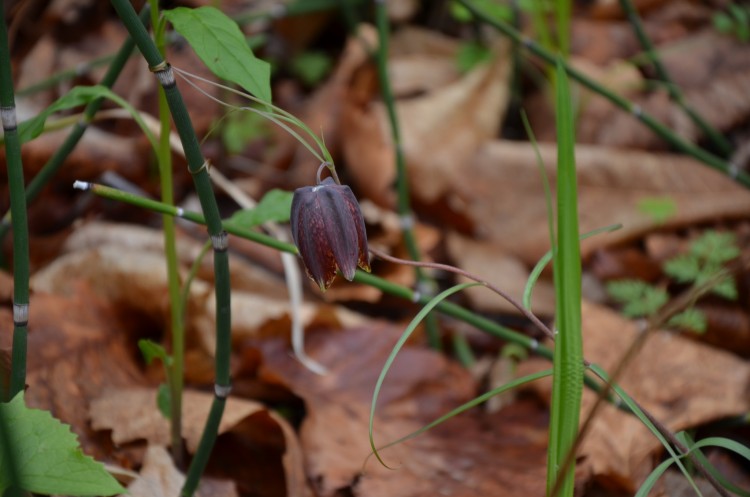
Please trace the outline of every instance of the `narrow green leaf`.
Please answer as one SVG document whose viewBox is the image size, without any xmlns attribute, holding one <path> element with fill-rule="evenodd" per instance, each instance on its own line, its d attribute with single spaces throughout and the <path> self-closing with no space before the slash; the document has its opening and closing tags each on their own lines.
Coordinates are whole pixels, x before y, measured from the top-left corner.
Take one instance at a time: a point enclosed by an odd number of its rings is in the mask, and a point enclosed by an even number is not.
<svg viewBox="0 0 750 497">
<path fill-rule="evenodd" d="M 130 104 L 105 86 L 95 85 L 93 86 L 79 86 L 75 87 L 33 118 L 19 124 L 19 136 L 22 142 L 27 142 L 37 137 L 43 132 L 46 121 L 54 113 L 84 105 L 97 98 L 105 98 L 114 102 L 127 111 L 134 119 L 149 140 L 156 151 L 157 145 L 155 137 L 141 117 L 139 112 Z"/>
<path fill-rule="evenodd" d="M 568 81 L 562 62 L 558 59 L 555 76 L 556 86 L 556 114 L 558 149 L 557 211 L 558 241 L 554 257 L 554 279 L 556 303 L 556 322 L 558 331 L 555 343 L 553 363 L 553 382 L 548 457 L 547 493 L 551 494 L 558 484 L 560 497 L 572 497 L 574 489 L 575 458 L 570 458 L 571 462 L 562 475 L 562 466 L 573 447 L 578 431 L 584 372 L 581 330 L 581 266 L 578 221 L 578 205 L 575 154 L 574 120 Z"/>
<path fill-rule="evenodd" d="M 46 120 L 53 114 L 57 112 L 85 105 L 97 97 L 90 89 L 91 87 L 80 87 L 75 87 L 41 112 L 35 117 L 20 123 L 18 129 L 19 137 L 22 143 L 29 141 L 39 136 L 43 131 Z"/>
<path fill-rule="evenodd" d="M 292 198 L 294 193 L 278 189 L 273 189 L 266 193 L 254 209 L 245 209 L 235 212 L 226 222 L 242 228 L 250 228 L 270 221 L 277 222 L 287 222 L 290 218 Z"/>
<path fill-rule="evenodd" d="M 675 452 L 674 448 L 664 437 L 661 433 L 630 396 L 617 384 L 612 384 L 611 378 L 602 368 L 595 364 L 590 364 L 589 369 L 591 370 L 605 382 L 611 384 L 614 391 L 631 411 L 641 422 L 660 442 L 670 457 L 670 461 L 675 463 L 683 474 L 691 483 L 694 489 L 697 489 L 690 474 L 681 461 L 682 456 Z M 666 469 L 666 466 L 662 471 Z"/>
<path fill-rule="evenodd" d="M 551 375 L 553 370 L 549 369 L 519 378 L 514 379 L 505 384 L 495 388 L 465 403 L 426 425 L 413 432 L 383 446 L 379 448 L 380 451 L 406 441 L 414 438 L 422 434 L 444 422 L 484 402 L 495 396 L 526 384 Z"/>
<path fill-rule="evenodd" d="M 257 58 L 249 47 L 246 39 L 235 22 L 216 8 L 210 7 L 191 8 L 179 7 L 172 10 L 165 10 L 164 14 L 174 27 L 188 42 L 207 67 L 218 77 L 237 84 L 262 101 L 271 102 L 270 64 Z"/>
<path fill-rule="evenodd" d="M 75 435 L 71 432 L 70 427 L 53 418 L 49 412 L 37 409 L 30 409 L 25 406 L 23 393 L 19 393 L 10 403 L 0 403 L 0 431 L 4 433 L 5 445 L 0 453 L 0 493 L 12 485 L 27 491 L 44 494 L 59 494 L 75 496 L 90 495 L 112 495 L 125 491 L 100 463 L 82 453 Z M 13 476 L 5 467 L 14 467 L 16 481 L 9 481 Z M 12 462 L 5 459 L 12 458 Z"/>
<path fill-rule="evenodd" d="M 383 466 L 388 467 L 382 459 L 375 444 L 373 432 L 374 426 L 374 418 L 378 396 L 386 375 L 398 353 L 419 324 L 437 305 L 451 295 L 470 287 L 481 285 L 478 283 L 464 283 L 452 287 L 442 292 L 429 301 L 411 321 L 397 342 L 388 358 L 384 364 L 375 386 L 371 405 L 369 423 L 369 435 L 370 445 L 374 455 Z"/>
<path fill-rule="evenodd" d="M 711 437 L 700 440 L 696 444 L 683 433 L 677 435 L 690 449 L 699 461 L 718 482 L 725 488 L 735 494 L 742 497 L 750 497 L 750 491 L 741 488 L 737 486 L 730 481 L 722 474 L 718 470 L 702 453 L 700 449 L 706 447 L 719 447 L 734 452 L 750 462 L 750 449 L 746 446 L 733 440 L 721 437 Z"/>
</svg>

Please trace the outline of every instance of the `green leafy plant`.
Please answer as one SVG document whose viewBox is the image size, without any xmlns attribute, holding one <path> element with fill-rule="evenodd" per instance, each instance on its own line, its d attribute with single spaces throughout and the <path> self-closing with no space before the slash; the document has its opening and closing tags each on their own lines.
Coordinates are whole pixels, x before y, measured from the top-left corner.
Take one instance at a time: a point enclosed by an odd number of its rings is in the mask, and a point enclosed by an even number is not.
<svg viewBox="0 0 750 497">
<path fill-rule="evenodd" d="M 71 431 L 70 427 L 53 418 L 49 412 L 26 407 L 23 393 L 19 393 L 9 403 L 0 403 L 0 496 L 8 489 L 45 494 L 62 494 L 75 496 L 90 495 L 112 495 L 125 491 L 110 474 L 104 469 L 103 465 L 82 453 L 76 437 Z"/>
<path fill-rule="evenodd" d="M 690 244 L 688 251 L 665 262 L 663 267 L 664 273 L 677 283 L 690 285 L 696 289 L 707 285 L 709 292 L 729 300 L 737 299 L 737 291 L 734 279 L 724 272 L 725 265 L 740 255 L 740 251 L 733 233 L 708 230 Z M 669 294 L 666 288 L 649 284 L 640 280 L 624 279 L 609 282 L 606 287 L 607 291 L 612 299 L 622 305 L 621 311 L 625 316 L 633 318 L 654 316 L 669 300 Z M 690 307 L 671 317 L 667 324 L 676 328 L 684 329 L 700 333 L 705 332 L 707 325 L 706 318 L 700 310 Z"/>
<path fill-rule="evenodd" d="M 731 35 L 735 37 L 742 42 L 746 42 L 750 41 L 750 8 L 746 5 L 739 5 L 731 2 L 725 11 L 715 12 L 712 17 L 712 21 L 715 29 L 721 33 Z"/>
</svg>

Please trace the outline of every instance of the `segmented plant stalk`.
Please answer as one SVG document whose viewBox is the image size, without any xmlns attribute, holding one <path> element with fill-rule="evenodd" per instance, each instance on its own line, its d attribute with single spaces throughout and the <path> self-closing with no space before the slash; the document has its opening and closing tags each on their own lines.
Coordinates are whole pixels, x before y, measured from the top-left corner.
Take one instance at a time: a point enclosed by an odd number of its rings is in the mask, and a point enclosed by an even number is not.
<svg viewBox="0 0 750 497">
<path fill-rule="evenodd" d="M 729 163 L 717 156 L 685 140 L 677 135 L 669 128 L 641 108 L 620 95 L 608 89 L 566 63 L 562 64 L 569 77 L 608 100 L 618 107 L 630 113 L 660 137 L 677 149 L 689 155 L 710 167 L 717 170 L 746 187 L 750 188 L 750 174 L 742 170 L 735 164 Z M 506 36 L 519 43 L 545 63 L 553 65 L 557 63 L 554 55 L 540 46 L 531 39 L 524 36 L 507 23 L 488 15 L 478 8 L 469 0 L 457 0 L 463 5 L 474 15 Z"/>
<path fill-rule="evenodd" d="M 13 243 L 13 277 L 14 281 L 13 302 L 13 321 L 14 327 L 12 349 L 12 359 L 10 385 L 8 401 L 24 389 L 26 377 L 27 336 L 27 327 L 29 316 L 29 249 L 28 230 L 25 195 L 25 185 L 21 154 L 21 146 L 18 134 L 16 113 L 7 30 L 5 19 L 4 9 L 0 8 L 0 115 L 4 132 L 7 174 L 10 191 L 10 207 L 12 215 Z"/>
<path fill-rule="evenodd" d="M 379 81 L 382 97 L 387 109 L 394 148 L 397 175 L 396 179 L 397 201 L 397 209 L 401 223 L 402 236 L 409 256 L 412 260 L 419 261 L 421 257 L 413 230 L 414 216 L 410 204 L 408 176 L 403 149 L 398 118 L 396 111 L 395 100 L 391 86 L 387 68 L 388 52 L 389 28 L 386 5 L 384 0 L 375 0 L 375 10 L 379 41 L 376 55 Z M 441 349 L 440 336 L 437 321 L 434 314 L 428 314 L 424 321 L 429 343 L 435 349 Z M 437 286 L 434 281 L 420 267 L 415 267 L 415 272 L 418 290 L 428 296 L 432 296 Z"/>
<path fill-rule="evenodd" d="M 219 425 L 231 387 L 229 363 L 231 349 L 230 336 L 231 313 L 230 306 L 230 280 L 228 262 L 228 235 L 224 229 L 208 173 L 209 164 L 204 158 L 182 97 L 177 87 L 171 67 L 165 61 L 138 18 L 130 3 L 126 0 L 112 0 L 112 4 L 164 90 L 169 108 L 180 138 L 206 221 L 214 252 L 216 319 L 215 395 L 198 449 L 188 471 L 186 481 L 181 492 L 182 496 L 191 496 L 196 489 L 216 439 Z"/>
<path fill-rule="evenodd" d="M 99 98 L 91 101 L 85 108 L 82 117 L 73 127 L 67 138 L 30 182 L 26 190 L 25 195 L 27 204 L 33 201 L 56 173 L 82 138 L 89 125 L 100 108 L 104 98 Z M 128 37 L 114 58 L 110 57 L 112 62 L 100 83 L 104 87 L 111 88 L 119 77 L 125 64 L 131 55 L 135 46 L 133 39 Z M 5 236 L 10 228 L 11 213 L 9 210 L 4 216 L 0 225 L 0 240 Z M 149 8 L 145 6 L 140 15 L 141 20 L 146 26 L 149 21 Z"/>
<path fill-rule="evenodd" d="M 631 0 L 620 0 L 620 4 L 628 19 L 638 39 L 655 71 L 657 76 L 665 85 L 670 99 L 679 106 L 694 123 L 713 143 L 724 157 L 730 156 L 732 150 L 732 146 L 722 133 L 709 123 L 686 102 L 680 88 L 672 80 L 668 72 L 662 63 L 658 53 L 655 49 Z"/>
</svg>

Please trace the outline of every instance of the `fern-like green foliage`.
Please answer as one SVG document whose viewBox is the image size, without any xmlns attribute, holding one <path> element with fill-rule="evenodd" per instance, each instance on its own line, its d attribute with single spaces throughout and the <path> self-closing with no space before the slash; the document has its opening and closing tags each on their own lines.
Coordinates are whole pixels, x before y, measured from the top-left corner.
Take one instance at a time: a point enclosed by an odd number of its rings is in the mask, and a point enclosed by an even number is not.
<svg viewBox="0 0 750 497">
<path fill-rule="evenodd" d="M 701 334 L 706 332 L 707 328 L 707 320 L 705 314 L 699 310 L 694 308 L 690 308 L 671 317 L 667 324 L 671 327 L 681 329 Z"/>
<path fill-rule="evenodd" d="M 666 262 L 664 269 L 665 273 L 680 283 L 688 283 L 700 286 L 716 278 L 726 263 L 738 257 L 740 252 L 734 234 L 726 232 L 719 232 L 710 230 L 691 243 L 688 253 L 676 257 Z M 737 298 L 737 290 L 732 278 L 724 277 L 712 287 L 711 292 L 732 301 Z"/>
<path fill-rule="evenodd" d="M 688 251 L 669 260 L 663 266 L 664 273 L 678 283 L 691 285 L 697 287 L 710 282 L 712 285 L 710 291 L 714 294 L 730 300 L 737 299 L 737 291 L 735 283 L 731 276 L 722 274 L 724 266 L 740 254 L 735 235 L 731 233 L 708 230 L 691 243 Z M 609 282 L 605 288 L 613 300 L 623 305 L 622 314 L 628 317 L 649 317 L 655 315 L 669 299 L 667 291 L 640 280 L 627 279 Z M 668 326 L 703 334 L 707 328 L 706 316 L 699 310 L 692 307 L 673 316 L 668 322 Z"/>
<path fill-rule="evenodd" d="M 622 312 L 625 316 L 633 318 L 650 316 L 656 313 L 669 299 L 668 293 L 663 289 L 655 287 L 641 280 L 629 279 L 609 282 L 606 287 L 607 291 L 612 298 L 619 303 L 623 304 Z"/>
</svg>

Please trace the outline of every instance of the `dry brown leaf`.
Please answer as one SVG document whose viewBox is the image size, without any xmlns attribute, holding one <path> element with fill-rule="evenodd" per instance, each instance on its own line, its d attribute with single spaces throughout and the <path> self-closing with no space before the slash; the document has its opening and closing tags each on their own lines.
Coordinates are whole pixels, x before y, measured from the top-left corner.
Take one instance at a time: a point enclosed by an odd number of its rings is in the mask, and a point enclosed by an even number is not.
<svg viewBox="0 0 750 497">
<path fill-rule="evenodd" d="M 135 358 L 135 338 L 129 335 L 138 325 L 137 317 L 120 315 L 117 308 L 99 298 L 88 286 L 81 284 L 70 288 L 70 293 L 65 297 L 36 292 L 31 295 L 31 312 L 29 321 L 26 400 L 30 406 L 51 411 L 61 421 L 71 425 L 86 453 L 102 460 L 114 460 L 124 455 L 112 452 L 110 445 L 101 435 L 94 432 L 86 422 L 89 402 L 103 392 L 117 388 L 146 385 L 147 381 Z M 0 309 L 0 349 L 9 351 L 12 334 L 12 320 L 9 309 Z"/>
<path fill-rule="evenodd" d="M 291 329 L 291 309 L 289 300 L 270 299 L 258 294 L 235 291 L 232 295 L 231 305 L 232 319 L 232 335 L 236 341 L 250 337 L 269 336 L 281 336 L 288 337 Z M 344 307 L 317 303 L 303 302 L 299 310 L 303 327 L 325 325 L 333 327 L 344 327 L 361 325 L 369 321 L 365 316 L 349 310 Z M 206 301 L 205 314 L 196 317 L 196 326 L 204 348 L 212 356 L 215 349 L 215 299 L 211 298 Z"/>
<path fill-rule="evenodd" d="M 723 218 L 745 217 L 750 210 L 750 192 L 721 174 L 690 159 L 676 155 L 626 151 L 603 147 L 579 145 L 576 149 L 580 222 L 581 233 L 621 222 L 624 228 L 611 233 L 595 236 L 582 241 L 581 250 L 584 257 L 601 247 L 635 238 L 657 227 L 676 227 Z M 529 265 L 533 265 L 549 248 L 547 216 L 542 183 L 533 148 L 529 144 L 494 140 L 485 144 L 454 183 L 453 194 L 459 200 L 451 205 L 462 205 L 464 209 L 461 213 L 471 220 L 478 235 L 490 239 L 508 252 L 516 255 Z M 654 198 L 674 200 L 677 212 L 662 225 L 638 209 L 639 202 Z M 546 166 L 547 174 L 553 184 L 556 178 L 556 150 L 554 145 L 540 144 L 539 149 Z"/>
<path fill-rule="evenodd" d="M 231 397 L 227 401 L 218 432 L 232 437 L 219 437 L 213 458 L 222 462 L 213 471 L 236 480 L 241 484 L 247 484 L 247 478 L 261 478 L 256 470 L 267 471 L 269 482 L 261 482 L 259 486 L 279 484 L 286 486 L 289 497 L 308 497 L 310 493 L 304 478 L 303 457 L 296 434 L 287 421 L 258 402 Z M 167 445 L 169 441 L 169 424 L 156 407 L 156 390 L 146 388 L 126 389 L 110 389 L 92 402 L 90 410 L 91 424 L 95 430 L 111 429 L 112 440 L 117 444 L 121 444 L 144 439 L 150 445 Z M 194 452 L 199 442 L 214 396 L 208 393 L 185 389 L 183 396 L 183 433 L 188 451 Z M 275 473 L 280 470 L 283 474 L 283 481 L 275 482 Z M 279 432 L 282 439 L 277 442 L 272 432 Z M 268 448 L 267 452 L 261 450 L 259 455 L 253 447 Z"/>
<path fill-rule="evenodd" d="M 466 161 L 480 143 L 497 134 L 508 99 L 507 83 L 510 71 L 506 45 L 499 42 L 492 60 L 455 79 L 449 70 L 441 70 L 438 80 L 446 83 L 435 88 L 432 71 L 403 71 L 403 63 L 416 68 L 427 66 L 446 68 L 455 61 L 453 50 L 447 50 L 444 36 L 413 29 L 406 30 L 394 41 L 389 66 L 398 69 L 392 72 L 394 88 L 429 88 L 428 93 L 397 101 L 397 112 L 401 127 L 403 147 L 415 195 L 426 203 L 433 202 L 449 188 L 454 176 L 462 174 Z M 342 148 L 354 185 L 365 195 L 380 205 L 391 206 L 394 201 L 392 186 L 395 176 L 395 165 L 389 125 L 384 105 L 378 98 L 375 72 L 372 67 L 365 67 L 356 76 L 347 97 L 341 119 Z M 414 77 L 421 77 L 424 82 L 420 84 Z"/>
<path fill-rule="evenodd" d="M 529 271 L 517 257 L 508 254 L 500 247 L 491 243 L 472 240 L 450 231 L 446 239 L 448 252 L 456 266 L 496 286 L 521 303 L 526 283 L 529 277 Z M 482 312 L 506 312 L 519 313 L 517 308 L 498 295 L 484 287 L 471 287 L 464 291 L 472 307 Z M 531 310 L 538 315 L 554 315 L 554 287 L 549 281 L 537 280 L 532 295 Z M 460 282 L 473 281 L 460 275 Z"/>
<path fill-rule="evenodd" d="M 260 376 L 276 386 L 280 380 L 305 400 L 307 415 L 301 427 L 302 446 L 305 451 L 308 478 L 314 482 L 318 495 L 329 496 L 351 491 L 355 495 L 433 495 L 440 490 L 454 495 L 539 495 L 543 492 L 546 437 L 546 415 L 538 406 L 518 405 L 494 415 L 467 414 L 409 443 L 385 450 L 382 454 L 386 461 L 396 466 L 396 471 L 385 470 L 372 458 L 366 466 L 364 475 L 359 475 L 369 451 L 367 435 L 368 415 L 373 386 L 387 356 L 401 331 L 386 324 L 337 332 L 318 332 L 309 337 L 309 353 L 317 361 L 332 365 L 329 374 L 323 377 L 312 375 L 289 358 L 283 342 L 272 340 L 256 343 L 263 353 L 265 364 Z M 401 352 L 386 378 L 378 403 L 374 427 L 376 443 L 383 444 L 420 427 L 470 398 L 475 388 L 469 373 L 436 352 L 408 345 Z M 504 461 L 489 468 L 486 460 Z"/>
<path fill-rule="evenodd" d="M 74 253 L 102 247 L 114 247 L 122 251 L 136 254 L 145 253 L 150 257 L 164 257 L 164 237 L 162 231 L 141 226 L 97 221 L 78 226 L 65 242 L 64 249 L 65 253 Z M 283 281 L 263 268 L 246 262 L 240 258 L 230 258 L 231 287 L 238 290 L 263 288 L 264 295 L 276 298 L 285 298 L 287 294 L 286 286 Z M 180 263 L 185 270 L 193 264 L 202 249 L 203 244 L 187 236 L 178 236 L 177 245 L 177 253 Z M 209 282 L 213 281 L 213 262 L 210 252 L 204 259 L 199 274 L 198 286 L 204 280 Z M 163 270 L 153 269 L 158 273 L 166 275 L 166 265 Z M 114 267 L 120 266 L 113 260 Z M 278 251 L 273 252 L 278 258 Z"/>
<path fill-rule="evenodd" d="M 179 494 L 186 478 L 175 466 L 170 456 L 164 447 L 156 445 L 149 445 L 146 450 L 142 467 L 138 478 L 128 486 L 128 495 L 135 497 L 171 497 Z M 221 481 L 203 477 L 196 491 L 197 497 L 235 497 L 239 495 L 235 485 L 230 481 Z"/>
<path fill-rule="evenodd" d="M 149 388 L 109 389 L 91 403 L 90 413 L 93 428 L 97 430 L 112 429 L 112 440 L 119 445 L 143 438 L 153 445 L 168 445 L 170 433 L 168 420 L 158 410 L 156 402 L 156 390 Z M 198 445 L 214 395 L 186 389 L 183 393 L 183 433 L 188 451 L 194 452 Z M 229 398 L 219 428 L 219 434 L 230 430 L 243 419 L 266 408 L 261 404 L 248 400 Z"/>
<path fill-rule="evenodd" d="M 671 430 L 679 431 L 718 419 L 747 412 L 750 405 L 746 393 L 750 384 L 750 365 L 732 354 L 714 349 L 670 332 L 658 331 L 652 333 L 636 357 L 627 368 L 619 383 L 627 393 Z M 654 454 L 659 451 L 660 443 L 636 417 L 621 412 L 611 405 L 605 405 L 599 413 L 579 453 L 583 458 L 582 471 L 611 482 L 617 482 L 628 491 L 632 491 L 639 486 L 652 468 Z M 584 349 L 586 359 L 601 366 L 606 371 L 613 371 L 639 332 L 636 324 L 605 308 L 585 302 L 582 308 Z M 523 365 L 519 374 L 526 374 L 530 368 L 541 369 L 548 367 L 547 362 L 535 359 Z M 588 390 L 584 394 L 582 420 L 593 405 L 596 396 Z M 544 398 L 549 398 L 551 381 L 535 383 L 535 388 L 542 390 Z"/>
</svg>

